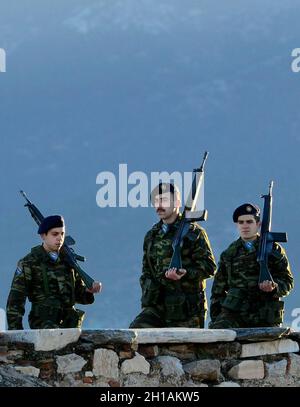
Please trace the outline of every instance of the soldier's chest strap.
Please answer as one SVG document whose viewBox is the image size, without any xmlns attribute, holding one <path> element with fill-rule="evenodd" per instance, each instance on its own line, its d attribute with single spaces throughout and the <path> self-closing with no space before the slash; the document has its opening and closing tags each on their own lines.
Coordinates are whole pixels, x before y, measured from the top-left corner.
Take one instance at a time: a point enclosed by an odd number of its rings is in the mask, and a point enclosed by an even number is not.
<svg viewBox="0 0 300 407">
<path fill-rule="evenodd" d="M 154 269 L 152 265 L 152 263 L 150 257 L 150 253 L 152 245 L 152 240 L 153 239 L 149 240 L 147 247 L 146 254 L 148 264 L 152 274 L 153 274 L 154 277 L 155 274 Z"/>
</svg>

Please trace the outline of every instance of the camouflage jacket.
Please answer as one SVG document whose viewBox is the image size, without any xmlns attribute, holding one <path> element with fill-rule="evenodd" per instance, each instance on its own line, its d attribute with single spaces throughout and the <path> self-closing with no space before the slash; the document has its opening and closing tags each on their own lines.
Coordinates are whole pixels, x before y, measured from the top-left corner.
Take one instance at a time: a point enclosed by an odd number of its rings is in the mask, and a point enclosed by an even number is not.
<svg viewBox="0 0 300 407">
<path fill-rule="evenodd" d="M 259 242 L 259 235 L 251 250 L 246 249 L 241 238 L 235 241 L 221 254 L 217 272 L 215 276 L 212 288 L 210 311 L 211 320 L 214 321 L 221 311 L 223 305 L 229 301 L 229 294 L 233 299 L 235 296 L 236 306 L 235 310 L 245 314 L 251 312 L 258 313 L 262 303 L 278 301 L 280 298 L 289 294 L 293 287 L 293 277 L 285 251 L 278 243 L 273 243 L 273 250 L 268 260 L 268 266 L 274 281 L 278 284 L 278 288 L 269 293 L 261 291 L 258 286 L 260 267 L 256 259 Z"/>
<path fill-rule="evenodd" d="M 188 272 L 178 281 L 169 280 L 165 276 L 165 272 L 168 268 L 173 253 L 172 242 L 180 222 L 181 214 L 178 218 L 169 228 L 168 232 L 165 235 L 162 230 L 162 221 L 156 223 L 146 235 L 144 240 L 143 251 L 143 267 L 140 282 L 142 289 L 142 307 L 158 307 L 163 305 L 166 293 L 174 291 L 199 296 L 199 293 L 203 293 L 203 302 L 202 306 L 206 309 L 206 303 L 204 295 L 205 283 L 205 279 L 212 277 L 216 269 L 216 264 L 206 232 L 195 222 L 191 223 L 189 232 L 184 238 L 181 250 L 182 266 Z"/>
<path fill-rule="evenodd" d="M 31 249 L 31 252 L 18 262 L 17 268 L 13 278 L 11 289 L 7 301 L 7 317 L 9 329 L 22 329 L 22 318 L 24 314 L 26 298 L 34 304 L 46 304 L 51 306 L 64 308 L 72 307 L 75 303 L 88 304 L 93 303 L 94 299 L 93 294 L 86 292 L 86 288 L 80 276 L 64 262 L 63 254 L 60 254 L 57 261 L 53 262 L 42 246 L 38 246 Z"/>
</svg>

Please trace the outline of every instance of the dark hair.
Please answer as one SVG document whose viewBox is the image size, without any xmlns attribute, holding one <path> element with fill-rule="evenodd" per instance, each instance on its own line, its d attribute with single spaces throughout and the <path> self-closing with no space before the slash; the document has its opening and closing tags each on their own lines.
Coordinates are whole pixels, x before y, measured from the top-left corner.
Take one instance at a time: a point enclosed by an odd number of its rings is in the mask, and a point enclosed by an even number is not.
<svg viewBox="0 0 300 407">
<path fill-rule="evenodd" d="M 176 194 L 180 194 L 179 188 L 174 184 L 172 183 L 160 182 L 152 191 L 150 195 L 150 198 L 152 202 L 152 204 L 155 197 L 155 196 L 160 195 L 164 193 L 170 192 L 173 196 Z"/>
</svg>

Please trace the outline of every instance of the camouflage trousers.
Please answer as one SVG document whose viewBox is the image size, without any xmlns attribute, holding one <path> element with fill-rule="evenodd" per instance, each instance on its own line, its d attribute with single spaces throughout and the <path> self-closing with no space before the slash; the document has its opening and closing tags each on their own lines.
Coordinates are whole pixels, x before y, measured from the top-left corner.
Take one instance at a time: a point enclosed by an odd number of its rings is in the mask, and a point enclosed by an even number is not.
<svg viewBox="0 0 300 407">
<path fill-rule="evenodd" d="M 199 315 L 193 316 L 186 320 L 180 321 L 169 321 L 164 319 L 162 310 L 152 307 L 145 307 L 142 311 L 130 324 L 129 328 L 152 328 L 175 327 L 198 328 L 203 328 L 204 324 L 206 311 L 205 310 L 201 311 Z"/>
<path fill-rule="evenodd" d="M 30 327 L 32 329 L 44 329 L 67 328 L 81 328 L 84 317 L 84 312 L 80 310 L 73 307 L 70 307 L 66 309 L 40 305 L 32 304 L 32 308 L 28 318 Z"/>
<path fill-rule="evenodd" d="M 270 324 L 268 320 L 261 319 L 256 315 L 244 315 L 237 312 L 230 311 L 222 308 L 222 310 L 215 320 L 209 323 L 209 329 L 217 329 L 240 328 L 266 327 L 274 326 L 272 327 L 280 327 L 282 323 L 276 323 Z"/>
</svg>

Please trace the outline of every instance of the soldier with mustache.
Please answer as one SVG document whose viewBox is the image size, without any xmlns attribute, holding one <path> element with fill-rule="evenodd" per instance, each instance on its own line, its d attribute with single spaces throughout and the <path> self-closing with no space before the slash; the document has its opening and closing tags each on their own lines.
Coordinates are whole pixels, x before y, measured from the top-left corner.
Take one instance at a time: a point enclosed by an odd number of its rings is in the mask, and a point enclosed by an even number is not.
<svg viewBox="0 0 300 407">
<path fill-rule="evenodd" d="M 179 210 L 181 205 L 180 192 L 176 185 L 168 183 L 160 183 L 151 193 L 152 202 L 160 219 L 146 234 L 143 247 L 143 266 L 140 281 L 142 292 L 142 297 L 141 301 L 142 311 L 130 325 L 130 328 L 175 327 L 204 327 L 205 316 L 206 312 L 205 280 L 213 276 L 216 269 L 216 265 L 210 244 L 205 230 L 195 222 L 191 222 L 189 232 L 184 238 L 181 250 L 182 269 L 169 268 L 170 261 L 173 253 L 172 243 L 182 215 Z"/>
</svg>

